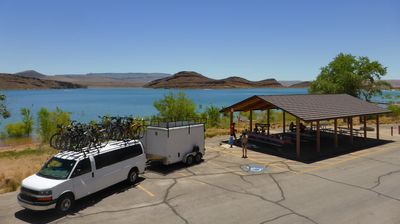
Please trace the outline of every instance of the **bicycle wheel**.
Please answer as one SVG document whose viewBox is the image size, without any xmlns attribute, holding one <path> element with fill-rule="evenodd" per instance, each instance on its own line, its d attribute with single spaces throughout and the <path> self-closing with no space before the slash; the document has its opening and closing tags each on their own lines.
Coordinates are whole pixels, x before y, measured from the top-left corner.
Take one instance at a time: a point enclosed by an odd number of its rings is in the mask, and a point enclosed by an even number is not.
<svg viewBox="0 0 400 224">
<path fill-rule="evenodd" d="M 51 135 L 50 141 L 49 143 L 51 147 L 55 149 L 60 150 L 59 145 L 60 133 L 58 133 L 54 134 L 52 137 Z"/>
</svg>

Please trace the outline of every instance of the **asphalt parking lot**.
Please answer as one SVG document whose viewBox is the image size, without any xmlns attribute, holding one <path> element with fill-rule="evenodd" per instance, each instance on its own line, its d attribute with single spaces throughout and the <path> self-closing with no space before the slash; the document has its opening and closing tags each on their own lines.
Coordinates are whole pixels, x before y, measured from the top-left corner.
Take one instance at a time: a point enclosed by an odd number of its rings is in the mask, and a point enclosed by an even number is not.
<svg viewBox="0 0 400 224">
<path fill-rule="evenodd" d="M 203 163 L 188 168 L 177 164 L 167 168 L 153 168 L 146 172 L 138 184 L 134 187 L 121 183 L 78 201 L 72 214 L 65 216 L 58 216 L 53 211 L 39 212 L 32 212 L 21 208 L 16 201 L 16 192 L 0 195 L 0 223 L 44 223 L 48 222 L 61 223 L 322 223 L 400 223 L 400 136 L 390 137 L 387 130 L 382 129 L 382 138 L 394 141 L 380 146 L 320 161 L 315 163 L 307 164 L 253 151 L 248 152 L 249 159 L 242 159 L 240 148 L 230 148 L 226 145 L 220 145 L 221 137 L 207 139 L 207 150 Z M 250 164 L 266 167 L 260 172 L 246 172 L 244 168 Z"/>
</svg>

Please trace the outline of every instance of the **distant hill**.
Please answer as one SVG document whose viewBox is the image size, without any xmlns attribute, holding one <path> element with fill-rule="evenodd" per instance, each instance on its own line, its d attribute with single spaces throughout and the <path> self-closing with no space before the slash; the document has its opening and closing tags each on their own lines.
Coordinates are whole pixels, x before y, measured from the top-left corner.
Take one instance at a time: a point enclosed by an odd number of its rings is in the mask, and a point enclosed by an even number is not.
<svg viewBox="0 0 400 224">
<path fill-rule="evenodd" d="M 170 74 L 162 73 L 89 73 L 87 74 L 61 75 L 49 76 L 46 78 L 53 80 L 64 81 L 82 84 L 91 87 L 140 87 L 147 83 L 156 79 L 164 78 L 170 76 Z"/>
<path fill-rule="evenodd" d="M 68 82 L 63 82 L 59 81 L 49 80 L 33 77 L 26 76 L 22 76 L 14 74 L 0 73 L 0 89 L 61 89 L 82 88 L 86 88 L 86 86 L 81 85 Z"/>
<path fill-rule="evenodd" d="M 396 89 L 400 89 L 400 80 L 383 80 L 386 81 L 391 84 L 392 88 Z"/>
<path fill-rule="evenodd" d="M 25 77 L 36 78 L 43 79 L 41 78 L 46 78 L 47 76 L 34 70 L 25 70 L 27 71 L 17 72 L 19 73 L 14 73 L 14 75 L 22 76 Z"/>
<path fill-rule="evenodd" d="M 287 86 L 288 87 L 295 84 L 303 82 L 300 80 L 279 80 L 277 81 L 283 85 L 283 86 Z"/>
<path fill-rule="evenodd" d="M 309 81 L 302 81 L 304 82 L 299 82 L 291 85 L 288 87 L 293 88 L 306 88 L 310 87 L 311 82 Z"/>
<path fill-rule="evenodd" d="M 201 89 L 205 89 L 209 88 L 211 89 L 234 88 L 260 88 L 267 87 L 276 88 L 280 88 L 283 86 L 274 79 L 267 79 L 260 81 L 250 81 L 246 79 L 236 76 L 218 80 L 209 78 L 204 76 L 203 75 L 193 71 L 182 71 L 177 73 L 172 76 L 159 79 L 150 82 L 144 85 L 144 87 L 149 88 L 180 88 Z"/>
</svg>

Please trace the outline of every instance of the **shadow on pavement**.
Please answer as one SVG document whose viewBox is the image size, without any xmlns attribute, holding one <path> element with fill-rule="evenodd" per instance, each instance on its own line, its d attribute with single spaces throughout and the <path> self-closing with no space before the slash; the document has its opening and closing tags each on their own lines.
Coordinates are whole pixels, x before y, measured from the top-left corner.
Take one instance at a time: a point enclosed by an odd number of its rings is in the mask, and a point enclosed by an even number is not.
<svg viewBox="0 0 400 224">
<path fill-rule="evenodd" d="M 146 169 L 159 174 L 163 175 L 167 175 L 176 171 L 188 168 L 188 167 L 185 163 L 181 162 L 176 163 L 168 165 L 163 165 L 162 162 L 158 161 L 153 161 L 149 163 Z M 189 167 L 192 167 L 197 165 L 195 162 L 194 164 Z M 204 161 L 203 159 L 202 162 Z M 200 163 L 201 165 L 201 162 Z"/>
<path fill-rule="evenodd" d="M 394 141 L 388 140 L 378 140 L 371 138 L 365 139 L 361 137 L 353 137 L 353 144 L 350 144 L 348 140 L 349 136 L 338 135 L 339 141 L 339 147 L 335 149 L 332 138 L 329 136 L 321 136 L 321 148 L 320 152 L 316 152 L 316 145 L 315 141 L 308 139 L 302 140 L 301 145 L 301 150 L 300 157 L 296 156 L 295 142 L 279 147 L 273 145 L 252 141 L 250 139 L 247 148 L 250 150 L 262 153 L 276 156 L 308 164 L 351 153 L 358 151 L 368 150 L 370 148 L 385 145 Z M 239 139 L 234 145 L 241 147 L 241 143 Z M 221 141 L 225 144 L 228 144 L 228 141 Z"/>
<path fill-rule="evenodd" d="M 145 179 L 140 177 L 135 185 L 129 185 L 124 181 L 109 187 L 93 194 L 85 197 L 76 201 L 75 202 L 74 206 L 71 210 L 67 215 L 72 215 L 77 213 L 87 208 L 96 204 L 106 198 L 112 195 L 121 193 L 133 188 Z M 34 211 L 26 209 L 22 209 L 14 214 L 16 218 L 25 222 L 30 223 L 49 223 L 64 217 L 65 215 L 59 213 L 54 209 L 46 211 Z"/>
</svg>

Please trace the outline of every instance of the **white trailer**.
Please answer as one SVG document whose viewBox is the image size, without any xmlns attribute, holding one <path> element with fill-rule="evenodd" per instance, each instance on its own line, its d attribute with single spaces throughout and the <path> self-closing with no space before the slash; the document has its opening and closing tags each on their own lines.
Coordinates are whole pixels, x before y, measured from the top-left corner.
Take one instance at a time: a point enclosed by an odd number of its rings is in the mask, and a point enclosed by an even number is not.
<svg viewBox="0 0 400 224">
<path fill-rule="evenodd" d="M 162 162 L 165 165 L 181 162 L 191 165 L 195 162 L 200 163 L 205 153 L 205 128 L 204 123 L 199 123 L 184 121 L 177 122 L 166 122 L 148 126 L 142 141 L 147 158 L 151 161 L 157 160 Z"/>
</svg>

